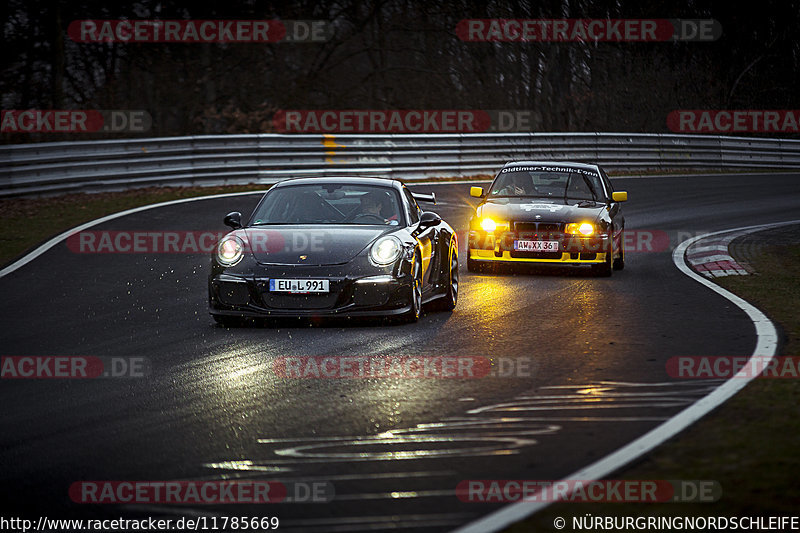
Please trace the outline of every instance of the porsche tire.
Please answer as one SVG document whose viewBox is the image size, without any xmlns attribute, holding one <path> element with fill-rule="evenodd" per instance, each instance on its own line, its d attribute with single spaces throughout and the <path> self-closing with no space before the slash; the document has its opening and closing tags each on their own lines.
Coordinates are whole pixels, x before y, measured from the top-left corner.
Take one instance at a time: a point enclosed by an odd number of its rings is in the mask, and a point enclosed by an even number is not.
<svg viewBox="0 0 800 533">
<path fill-rule="evenodd" d="M 403 320 L 408 323 L 413 323 L 418 321 L 421 314 L 422 302 L 422 265 L 419 255 L 415 255 L 414 261 L 412 267 L 412 278 L 410 300 L 410 310 L 403 315 Z"/>
<path fill-rule="evenodd" d="M 435 301 L 435 308 L 438 310 L 451 311 L 455 308 L 458 299 L 459 279 L 458 266 L 458 251 L 454 241 L 450 246 L 449 256 L 450 260 L 449 268 L 447 273 L 446 290 L 444 295 Z"/>
</svg>

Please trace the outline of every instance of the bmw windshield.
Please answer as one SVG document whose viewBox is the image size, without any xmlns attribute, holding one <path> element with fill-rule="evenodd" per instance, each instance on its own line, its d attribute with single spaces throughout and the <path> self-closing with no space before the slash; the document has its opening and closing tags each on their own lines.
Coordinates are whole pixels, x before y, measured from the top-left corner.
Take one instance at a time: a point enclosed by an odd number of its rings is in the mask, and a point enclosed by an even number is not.
<svg viewBox="0 0 800 533">
<path fill-rule="evenodd" d="M 488 197 L 531 197 L 581 201 L 594 201 L 601 202 L 605 201 L 605 192 L 599 174 L 581 169 L 562 169 L 548 170 L 541 167 L 519 167 L 504 169 L 493 183 Z"/>
</svg>

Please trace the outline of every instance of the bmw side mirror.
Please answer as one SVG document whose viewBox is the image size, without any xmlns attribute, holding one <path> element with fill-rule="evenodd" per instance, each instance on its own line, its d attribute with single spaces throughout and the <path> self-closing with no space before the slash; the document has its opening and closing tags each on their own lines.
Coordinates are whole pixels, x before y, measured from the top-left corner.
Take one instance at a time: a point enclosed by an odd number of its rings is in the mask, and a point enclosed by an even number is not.
<svg viewBox="0 0 800 533">
<path fill-rule="evenodd" d="M 242 228 L 241 216 L 241 212 L 231 212 L 225 216 L 224 221 L 223 221 L 225 225 L 230 227 L 235 230 Z"/>
<path fill-rule="evenodd" d="M 427 211 L 422 213 L 419 223 L 420 227 L 428 227 L 438 225 L 442 220 L 440 216 L 436 213 Z"/>
<path fill-rule="evenodd" d="M 612 192 L 612 200 L 616 202 L 623 202 L 627 201 L 628 197 L 627 192 L 625 191 L 620 191 L 616 192 Z"/>
</svg>

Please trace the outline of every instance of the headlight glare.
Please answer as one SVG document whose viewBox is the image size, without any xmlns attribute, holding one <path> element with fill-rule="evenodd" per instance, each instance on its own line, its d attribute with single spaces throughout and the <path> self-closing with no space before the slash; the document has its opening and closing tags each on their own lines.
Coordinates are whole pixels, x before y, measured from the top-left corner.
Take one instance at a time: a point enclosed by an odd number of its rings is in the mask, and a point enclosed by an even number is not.
<svg viewBox="0 0 800 533">
<path fill-rule="evenodd" d="M 218 262 L 222 265 L 228 267 L 236 264 L 242 259 L 244 247 L 241 239 L 235 236 L 224 237 L 218 245 L 216 254 Z"/>
<path fill-rule="evenodd" d="M 484 231 L 491 232 L 495 231 L 497 227 L 497 225 L 493 219 L 489 218 L 485 218 L 480 223 L 481 227 Z"/>
<path fill-rule="evenodd" d="M 380 266 L 385 266 L 394 262 L 400 255 L 402 251 L 402 247 L 400 241 L 395 237 L 387 236 L 379 239 L 374 243 L 369 253 L 372 262 Z"/>
<path fill-rule="evenodd" d="M 581 223 L 571 223 L 567 224 L 565 229 L 565 233 L 570 234 L 577 234 L 585 236 L 589 236 L 595 234 L 595 228 L 593 224 L 586 222 Z"/>
</svg>

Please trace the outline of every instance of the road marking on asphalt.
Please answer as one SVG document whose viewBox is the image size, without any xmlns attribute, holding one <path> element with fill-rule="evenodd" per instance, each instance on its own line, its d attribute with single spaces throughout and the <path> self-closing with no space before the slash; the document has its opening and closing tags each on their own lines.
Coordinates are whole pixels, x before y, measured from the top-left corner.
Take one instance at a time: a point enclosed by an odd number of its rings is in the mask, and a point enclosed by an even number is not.
<svg viewBox="0 0 800 533">
<path fill-rule="evenodd" d="M 747 265 L 738 263 L 729 253 L 728 249 L 731 242 L 737 238 L 755 230 L 748 231 L 744 230 L 734 232 L 721 237 L 710 237 L 696 242 L 688 247 L 686 253 L 686 260 L 695 271 L 709 278 L 733 275 L 748 275 L 753 270 Z"/>
<path fill-rule="evenodd" d="M 694 271 L 687 265 L 686 250 L 693 244 L 702 239 L 724 235 L 743 230 L 767 229 L 781 225 L 798 224 L 800 220 L 789 222 L 737 228 L 696 236 L 683 242 L 674 249 L 672 258 L 675 265 L 682 273 L 727 299 L 745 313 L 755 326 L 757 341 L 749 362 L 737 375 L 723 383 L 707 395 L 652 430 L 598 461 L 567 476 L 563 479 L 599 480 L 646 454 L 685 429 L 736 394 L 754 378 L 752 358 L 758 357 L 767 362 L 776 356 L 778 337 L 774 324 L 758 309 L 743 299 L 720 287 Z M 456 530 L 455 533 L 489 533 L 499 531 L 548 507 L 550 502 L 535 503 L 522 501 L 504 507 Z"/>
<path fill-rule="evenodd" d="M 797 223 L 797 221 L 781 223 L 749 227 L 731 231 L 722 236 L 718 236 L 701 239 L 688 246 L 686 252 L 686 260 L 695 271 L 709 278 L 737 275 L 750 275 L 754 270 L 747 264 L 738 262 L 729 254 L 729 246 L 733 240 L 754 232 Z"/>
<path fill-rule="evenodd" d="M 541 389 L 564 393 L 558 394 L 521 394 L 508 401 L 474 408 L 466 413 L 472 415 L 486 413 L 500 415 L 533 412 L 547 412 L 560 413 L 556 416 L 564 416 L 560 412 L 569 411 L 608 409 L 621 410 L 634 408 L 667 409 L 688 405 L 712 391 L 723 380 L 703 380 L 703 382 L 662 384 L 610 382 L 604 381 L 578 385 L 544 387 Z M 652 417 L 619 416 L 613 414 L 606 416 L 595 416 L 595 420 L 607 420 L 625 418 L 629 420 L 668 420 L 669 416 Z M 542 420 L 549 420 L 542 415 Z"/>
</svg>

